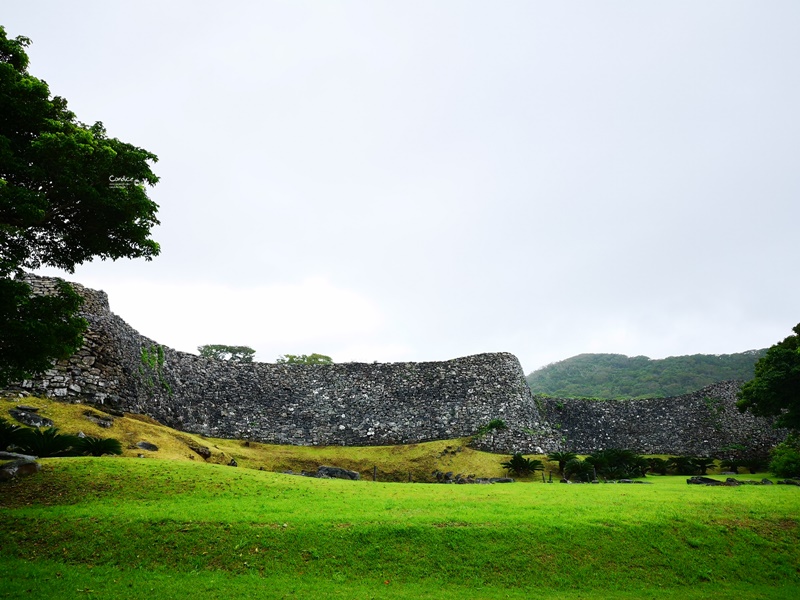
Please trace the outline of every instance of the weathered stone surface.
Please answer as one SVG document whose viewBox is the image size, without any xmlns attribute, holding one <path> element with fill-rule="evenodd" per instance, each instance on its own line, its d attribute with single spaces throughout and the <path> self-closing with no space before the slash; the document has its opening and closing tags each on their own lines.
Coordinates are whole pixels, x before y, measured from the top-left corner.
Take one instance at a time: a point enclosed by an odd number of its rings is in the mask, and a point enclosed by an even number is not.
<svg viewBox="0 0 800 600">
<path fill-rule="evenodd" d="M 9 413 L 14 419 L 23 424 L 32 427 L 53 427 L 54 425 L 53 421 L 47 418 L 32 412 L 30 412 L 17 408 L 9 410 Z"/>
<path fill-rule="evenodd" d="M 360 480 L 360 474 L 357 472 L 338 467 L 330 466 L 319 466 L 317 472 L 317 477 L 340 478 L 338 479 L 356 480 Z"/>
<path fill-rule="evenodd" d="M 7 461 L 23 459 L 28 459 L 33 460 L 36 458 L 35 456 L 18 453 L 5 451 L 0 451 L 0 461 Z"/>
<path fill-rule="evenodd" d="M 168 349 L 141 335 L 109 310 L 107 294 L 72 284 L 85 300 L 81 315 L 89 322 L 84 345 L 72 358 L 57 363 L 41 377 L 19 383 L 8 391 L 53 397 L 62 401 L 93 404 L 113 410 L 144 414 L 180 430 L 217 437 L 248 439 L 261 442 L 302 445 L 387 445 L 471 436 L 491 420 L 502 419 L 509 428 L 475 441 L 474 447 L 500 453 L 545 453 L 566 448 L 582 454 L 611 447 L 629 448 L 642 453 L 711 455 L 726 446 L 747 440 L 757 449 L 767 449 L 785 437 L 785 432 L 772 429 L 772 421 L 737 412 L 734 405 L 739 382 L 726 382 L 677 398 L 617 402 L 532 398 L 517 358 L 505 353 L 475 355 L 442 362 L 372 364 L 294 365 L 257 363 L 241 366 Z M 46 294 L 55 290 L 55 280 L 31 275 L 27 279 L 37 293 Z"/>
<path fill-rule="evenodd" d="M 27 476 L 41 471 L 41 465 L 33 457 L 25 457 L 13 460 L 0 465 L 0 481 L 6 481 L 18 477 Z"/>
<path fill-rule="evenodd" d="M 665 454 L 710 456 L 729 446 L 747 441 L 753 449 L 765 452 L 786 437 L 787 431 L 773 429 L 773 420 L 753 416 L 750 412 L 742 413 L 736 408 L 737 394 L 742 382 L 729 381 L 715 384 L 689 394 L 669 398 L 617 401 L 600 401 L 575 399 L 540 398 L 545 415 L 553 425 L 565 438 L 565 446 L 576 453 L 587 453 L 606 448 L 627 448 L 645 454 Z"/>
<path fill-rule="evenodd" d="M 139 448 L 145 450 L 154 452 L 158 450 L 158 448 L 156 445 L 146 441 L 140 441 L 135 445 Z"/>
<path fill-rule="evenodd" d="M 196 453 L 206 460 L 211 457 L 211 450 L 207 447 L 196 445 L 190 445 L 189 448 Z"/>
<path fill-rule="evenodd" d="M 348 363 L 329 365 L 293 365 L 260 363 L 237 365 L 172 350 L 144 337 L 109 311 L 107 294 L 72 284 L 86 300 L 81 313 L 91 325 L 74 360 L 61 361 L 40 378 L 25 382 L 25 391 L 55 397 L 63 401 L 97 404 L 124 411 L 145 414 L 176 429 L 217 437 L 248 439 L 261 442 L 303 445 L 386 445 L 470 436 L 494 418 L 505 420 L 510 430 L 478 444 L 493 444 L 496 452 L 527 452 L 557 450 L 559 441 L 542 417 L 524 380 L 524 372 L 513 354 L 484 354 L 441 362 L 403 363 Z M 28 281 L 38 293 L 47 294 L 54 288 L 54 280 L 29 275 Z"/>
<path fill-rule="evenodd" d="M 111 416 L 99 416 L 94 413 L 90 411 L 84 412 L 84 417 L 88 420 L 104 428 L 112 428 L 114 420 Z"/>
<path fill-rule="evenodd" d="M 703 476 L 694 476 L 686 480 L 688 484 L 697 484 L 701 485 L 716 484 L 720 484 L 724 482 L 711 478 Z"/>
</svg>

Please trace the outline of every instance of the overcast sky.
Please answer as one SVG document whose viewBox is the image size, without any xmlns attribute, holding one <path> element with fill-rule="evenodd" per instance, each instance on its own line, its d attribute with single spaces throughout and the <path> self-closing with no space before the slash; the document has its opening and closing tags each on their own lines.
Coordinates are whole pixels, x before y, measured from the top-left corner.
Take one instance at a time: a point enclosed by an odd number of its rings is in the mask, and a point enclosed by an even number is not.
<svg viewBox="0 0 800 600">
<path fill-rule="evenodd" d="M 800 317 L 798 222 L 800 213 L 800 1 L 547 2 L 395 1 L 131 2 L 4 1 L 0 19 L 9 36 L 30 36 L 30 73 L 48 82 L 83 122 L 103 121 L 110 135 L 156 153 L 159 183 L 149 194 L 159 204 L 158 259 L 88 263 L 66 278 L 109 293 L 112 310 L 144 334 L 168 346 L 192 352 L 205 343 L 253 346 L 259 360 L 270 362 L 283 353 L 324 353 L 337 361 L 437 361 L 481 352 L 508 351 L 518 356 L 526 372 L 582 352 L 605 352 L 660 357 L 699 353 L 730 353 L 769 346 L 790 334 Z"/>
</svg>

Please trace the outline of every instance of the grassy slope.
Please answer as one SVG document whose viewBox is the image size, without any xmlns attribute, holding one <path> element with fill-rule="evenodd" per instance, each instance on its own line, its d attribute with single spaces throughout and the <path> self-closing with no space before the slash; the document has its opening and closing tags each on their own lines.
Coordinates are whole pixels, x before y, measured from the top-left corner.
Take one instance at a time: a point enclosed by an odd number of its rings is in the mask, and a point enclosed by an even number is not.
<svg viewBox="0 0 800 600">
<path fill-rule="evenodd" d="M 0 550 L 1 598 L 153 598 L 284 598 L 540 598 L 703 598 L 707 597 L 792 598 L 800 594 L 799 518 L 800 488 L 785 486 L 726 488 L 687 487 L 684 477 L 651 477 L 652 485 L 546 485 L 537 483 L 485 486 L 455 486 L 317 480 L 190 460 L 180 439 L 172 451 L 180 460 L 142 460 L 134 457 L 45 459 L 42 474 L 0 485 Z M 404 449 L 348 449 L 359 460 L 394 458 L 404 470 L 414 457 L 421 461 L 461 461 L 472 451 L 441 454 L 447 443 Z M 273 452 L 290 453 L 291 449 L 196 438 L 219 451 L 219 462 L 232 455 L 256 465 Z M 73 406 L 39 403 L 65 431 L 72 431 L 71 418 L 87 433 L 93 433 Z M 104 435 L 130 432 L 129 444 L 140 435 L 136 419 L 118 419 Z M 347 449 L 300 449 L 300 453 L 330 462 Z M 167 430 L 144 430 L 165 454 L 171 443 Z M 498 456 L 475 454 L 479 463 L 497 464 Z"/>
<path fill-rule="evenodd" d="M 88 420 L 84 413 L 108 417 L 94 408 L 83 405 L 65 404 L 37 398 L 26 398 L 21 401 L 0 399 L 0 416 L 13 421 L 7 412 L 20 403 L 41 408 L 39 414 L 51 419 L 61 432 L 73 434 L 82 431 L 87 435 L 118 438 L 122 443 L 125 456 L 204 462 L 227 465 L 233 457 L 239 466 L 274 471 L 315 471 L 320 464 L 332 465 L 359 471 L 364 478 L 372 479 L 373 467 L 377 467 L 378 481 L 408 481 L 409 471 L 414 481 L 432 481 L 432 472 L 436 470 L 490 477 L 499 477 L 508 475 L 499 464 L 508 457 L 477 451 L 467 447 L 468 438 L 399 446 L 377 447 L 305 447 L 273 445 L 205 437 L 181 432 L 161 425 L 147 417 L 127 414 L 123 418 L 114 417 L 113 427 L 106 429 Z M 189 445 L 206 447 L 212 452 L 211 457 L 205 462 Z M 159 447 L 157 452 L 149 452 L 136 447 L 136 442 L 147 441 Z"/>
<path fill-rule="evenodd" d="M 244 589 L 258 582 L 257 590 L 297 591 L 298 597 L 329 595 L 335 591 L 394 597 L 460 597 L 468 588 L 482 591 L 483 597 L 523 597 L 535 590 L 556 597 L 646 593 L 666 597 L 684 597 L 690 585 L 713 595 L 722 587 L 745 597 L 757 591 L 782 598 L 800 590 L 800 557 L 797 552 L 800 490 L 790 486 L 726 488 L 687 487 L 682 477 L 653 478 L 654 485 L 563 486 L 537 483 L 487 486 L 451 486 L 318 480 L 221 466 L 127 458 L 46 459 L 42 474 L 5 484 L 0 502 L 6 517 L 0 521 L 0 568 L 23 572 L 7 579 L 0 597 L 20 597 L 20 590 L 31 589 L 35 597 L 56 597 L 66 571 L 86 588 L 108 590 L 108 597 L 122 597 L 125 583 L 152 586 L 154 598 L 197 592 L 197 582 L 219 579 Z M 168 578 L 176 588 L 160 595 Z M 25 573 L 36 574 L 36 582 L 25 578 Z"/>
</svg>

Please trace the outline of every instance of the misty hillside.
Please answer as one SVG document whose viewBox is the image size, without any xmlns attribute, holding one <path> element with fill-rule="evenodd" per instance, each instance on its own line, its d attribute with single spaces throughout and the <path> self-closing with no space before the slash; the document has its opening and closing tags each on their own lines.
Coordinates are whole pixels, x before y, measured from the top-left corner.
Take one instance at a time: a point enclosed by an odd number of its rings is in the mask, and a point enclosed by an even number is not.
<svg viewBox="0 0 800 600">
<path fill-rule="evenodd" d="M 591 397 L 613 399 L 674 396 L 694 391 L 716 382 L 735 379 L 748 380 L 753 377 L 755 362 L 766 353 L 766 348 L 734 354 L 718 355 L 702 354 L 653 359 L 644 356 L 630 357 L 618 354 L 582 354 L 543 367 L 529 374 L 526 379 L 533 393 L 559 397 Z"/>
</svg>

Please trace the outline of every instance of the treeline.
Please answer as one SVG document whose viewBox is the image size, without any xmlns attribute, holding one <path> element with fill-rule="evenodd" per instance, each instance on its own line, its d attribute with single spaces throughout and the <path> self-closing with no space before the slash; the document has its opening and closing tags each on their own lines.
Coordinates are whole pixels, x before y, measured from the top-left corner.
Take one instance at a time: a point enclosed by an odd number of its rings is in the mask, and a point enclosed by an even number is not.
<svg viewBox="0 0 800 600">
<path fill-rule="evenodd" d="M 583 397 L 610 399 L 619 399 L 675 396 L 691 392 L 720 381 L 731 380 L 749 380 L 753 378 L 755 362 L 766 353 L 766 348 L 734 354 L 718 355 L 702 354 L 653 359 L 644 356 L 630 357 L 618 354 L 583 354 L 545 366 L 529 374 L 526 380 L 533 393 L 566 398 Z"/>
</svg>

